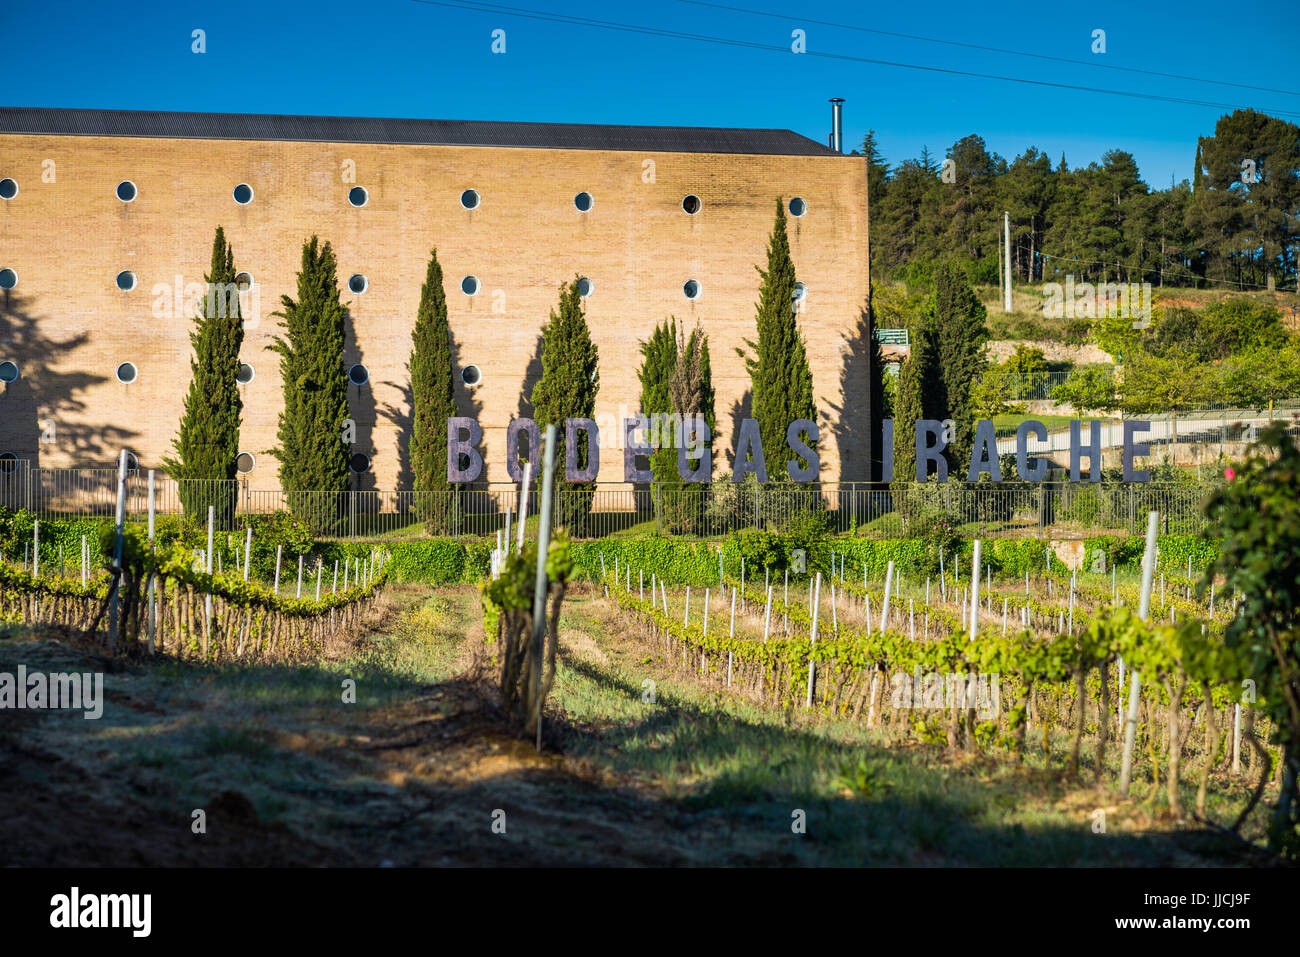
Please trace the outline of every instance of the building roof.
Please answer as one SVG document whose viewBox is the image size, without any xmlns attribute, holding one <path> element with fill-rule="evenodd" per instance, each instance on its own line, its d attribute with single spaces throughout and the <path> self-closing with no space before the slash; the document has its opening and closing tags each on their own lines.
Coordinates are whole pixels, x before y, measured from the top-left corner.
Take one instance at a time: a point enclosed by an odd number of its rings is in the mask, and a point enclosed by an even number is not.
<svg viewBox="0 0 1300 957">
<path fill-rule="evenodd" d="M 607 125 L 458 120 L 338 117 L 15 107 L 0 107 L 0 134 L 11 134 L 388 144 L 596 150 L 834 156 L 829 147 L 789 130 Z"/>
</svg>

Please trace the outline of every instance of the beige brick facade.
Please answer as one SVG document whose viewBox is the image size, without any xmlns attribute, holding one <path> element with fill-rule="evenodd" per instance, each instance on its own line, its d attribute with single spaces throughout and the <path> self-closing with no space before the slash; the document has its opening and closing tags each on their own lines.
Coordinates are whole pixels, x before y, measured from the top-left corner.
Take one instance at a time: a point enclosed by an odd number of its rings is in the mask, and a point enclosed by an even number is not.
<svg viewBox="0 0 1300 957">
<path fill-rule="evenodd" d="M 459 364 L 479 366 L 482 384 L 459 392 L 462 413 L 477 416 L 484 429 L 488 480 L 506 480 L 504 448 L 507 421 L 524 411 L 541 330 L 562 281 L 582 274 L 595 284 L 586 312 L 600 355 L 599 422 L 637 411 L 639 343 L 667 315 L 710 335 L 720 434 L 715 472 L 729 468 L 733 412 L 750 384 L 735 348 L 753 334 L 759 278 L 777 197 L 803 197 L 808 212 L 790 220 L 790 241 L 798 277 L 809 288 L 803 318 L 823 435 L 822 480 L 864 479 L 867 401 L 863 311 L 868 287 L 868 222 L 865 161 L 859 157 L 764 155 L 0 134 L 0 175 L 18 182 L 19 195 L 0 202 L 0 266 L 17 272 L 17 287 L 0 295 L 0 359 L 18 362 L 23 377 L 0 396 L 0 446 L 45 467 L 111 465 L 117 448 L 128 446 L 151 468 L 171 449 L 189 376 L 189 310 L 183 287 L 203 280 L 215 227 L 224 225 L 238 268 L 254 276 L 258 314 L 249 319 L 242 355 L 257 375 L 244 389 L 243 448 L 258 456 L 249 483 L 255 488 L 278 487 L 272 449 L 282 399 L 277 357 L 269 351 L 281 295 L 294 293 L 302 242 L 314 233 L 333 244 L 350 319 L 346 363 L 365 363 L 371 384 L 349 390 L 359 449 L 372 455 L 373 467 L 361 487 L 391 488 L 408 480 L 400 471 L 409 430 L 407 371 L 412 326 L 430 248 L 436 247 L 445 272 L 451 325 Z M 600 480 L 622 481 L 622 451 L 605 443 Z M 347 201 L 351 168 L 370 201 L 357 209 Z M 120 384 L 114 370 L 128 360 L 139 369 L 135 383 Z M 114 190 L 123 179 L 137 184 L 137 199 L 121 203 Z M 231 192 L 241 182 L 254 188 L 253 202 L 238 206 Z M 119 292 L 114 277 L 124 269 L 136 273 L 136 288 Z M 365 294 L 351 294 L 345 284 L 354 272 L 370 280 Z M 459 195 L 471 187 L 482 196 L 477 210 L 462 209 Z M 459 290 L 463 276 L 476 275 L 482 287 L 472 298 Z M 680 203 L 688 193 L 702 198 L 700 213 L 687 216 Z M 591 192 L 595 205 L 584 214 L 573 205 L 578 191 Z M 689 302 L 681 290 L 689 278 L 700 282 L 701 296 Z"/>
</svg>

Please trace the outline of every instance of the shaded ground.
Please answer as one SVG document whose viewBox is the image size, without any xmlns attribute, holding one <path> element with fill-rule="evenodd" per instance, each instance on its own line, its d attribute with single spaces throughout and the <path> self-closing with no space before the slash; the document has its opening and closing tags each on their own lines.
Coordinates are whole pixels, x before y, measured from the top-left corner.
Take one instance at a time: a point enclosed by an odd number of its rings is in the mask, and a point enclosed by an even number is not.
<svg viewBox="0 0 1300 957">
<path fill-rule="evenodd" d="M 1002 758 L 945 755 L 939 748 L 885 747 L 861 727 L 803 720 L 803 715 L 761 708 L 676 674 L 638 636 L 625 634 L 607 602 L 582 596 L 565 608 L 563 658 L 549 705 L 544 753 L 515 737 L 492 703 L 490 674 L 473 659 L 483 640 L 476 592 L 465 587 L 436 594 L 412 587 L 393 590 L 388 615 L 351 647 L 314 666 L 217 670 L 177 664 L 119 665 L 105 676 L 105 715 L 89 722 L 78 712 L 0 710 L 0 865 L 421 865 L 1144 864 L 1259 863 L 1245 846 L 1206 833 L 1173 830 L 1139 799 L 1121 805 L 1105 792 L 1064 785 L 1059 771 L 1046 767 L 1013 768 Z M 0 670 L 90 671 L 113 665 L 72 644 L 12 628 L 0 641 Z M 1096 809 L 1107 811 L 1107 834 L 1092 833 Z M 356 680 L 356 704 L 342 701 L 345 679 Z M 206 834 L 192 833 L 194 810 L 206 814 Z M 798 811 L 807 818 L 806 834 L 792 833 Z M 646 680 L 655 682 L 656 702 L 643 701 Z"/>
</svg>

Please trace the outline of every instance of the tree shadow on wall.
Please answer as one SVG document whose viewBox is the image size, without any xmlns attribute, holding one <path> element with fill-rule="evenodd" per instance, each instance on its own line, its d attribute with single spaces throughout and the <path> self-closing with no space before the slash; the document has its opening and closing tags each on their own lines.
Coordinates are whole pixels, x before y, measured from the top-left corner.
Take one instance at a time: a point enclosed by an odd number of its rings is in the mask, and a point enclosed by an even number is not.
<svg viewBox="0 0 1300 957">
<path fill-rule="evenodd" d="M 727 473 L 723 478 L 729 481 L 736 467 L 738 438 L 742 423 L 746 419 L 753 417 L 753 397 L 752 388 L 747 388 L 732 406 L 730 413 L 730 447 L 727 452 L 728 464 Z M 764 449 L 765 461 L 770 450 Z M 715 481 L 718 480 L 715 467 Z M 770 462 L 768 466 L 770 473 Z"/>
<path fill-rule="evenodd" d="M 83 393 L 107 381 L 110 377 L 82 370 L 70 371 L 55 368 L 61 359 L 78 352 L 90 341 L 90 333 L 82 332 L 60 340 L 47 335 L 49 321 L 33 315 L 23 297 L 10 290 L 0 294 L 0 361 L 13 361 L 21 371 L 17 381 L 0 385 L 0 451 L 8 451 L 40 468 L 43 455 L 62 454 L 78 466 L 111 468 L 120 449 L 129 448 L 140 432 L 108 419 L 121 413 L 111 408 L 91 409 Z M 88 412 L 102 412 L 99 422 L 89 423 L 72 421 Z"/>
<path fill-rule="evenodd" d="M 370 465 L 364 472 L 354 472 L 350 477 L 350 487 L 357 491 L 375 491 L 377 487 L 375 477 L 375 460 L 377 453 L 373 433 L 378 418 L 377 405 L 374 394 L 373 384 L 368 378 L 364 385 L 356 385 L 349 377 L 348 386 L 348 400 L 349 416 L 355 424 L 354 442 L 349 448 L 349 455 L 363 454 L 368 457 Z M 364 354 L 359 345 L 356 335 L 355 321 L 351 310 L 345 309 L 345 343 L 343 361 L 345 370 L 351 370 L 354 365 L 364 365 Z"/>
</svg>

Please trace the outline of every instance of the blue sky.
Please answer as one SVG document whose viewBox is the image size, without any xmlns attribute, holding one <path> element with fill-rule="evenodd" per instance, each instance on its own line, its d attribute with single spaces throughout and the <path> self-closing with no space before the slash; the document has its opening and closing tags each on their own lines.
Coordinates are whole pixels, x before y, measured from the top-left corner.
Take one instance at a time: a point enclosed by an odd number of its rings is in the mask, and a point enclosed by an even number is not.
<svg viewBox="0 0 1300 957">
<path fill-rule="evenodd" d="M 507 0 L 504 6 L 781 47 L 771 50 L 625 32 L 409 0 L 113 3 L 10 0 L 3 19 L 7 44 L 0 66 L 0 100 L 8 105 L 788 128 L 825 142 L 831 96 L 845 97 L 845 147 L 858 145 L 869 126 L 892 164 L 928 148 L 938 157 L 959 137 L 975 132 L 1008 160 L 1031 144 L 1076 167 L 1117 146 L 1135 154 L 1146 182 L 1158 187 L 1190 176 L 1197 135 L 1209 134 L 1224 108 L 1146 100 L 951 75 L 789 52 L 792 30 L 804 29 L 810 51 L 1253 107 L 1300 121 L 1299 95 L 1180 81 L 1093 67 L 1094 62 L 1300 92 L 1300 48 L 1294 27 L 1294 0 L 1233 4 L 1186 0 L 1140 10 L 1128 3 L 870 3 L 817 0 L 717 0 L 725 5 L 780 14 L 766 17 L 674 0 L 599 3 L 586 0 Z M 1081 66 L 817 25 L 811 19 L 1086 61 Z M 192 30 L 205 29 L 207 53 L 191 53 Z M 490 52 L 494 29 L 506 30 L 506 54 Z M 1091 52 L 1094 29 L 1106 30 L 1106 53 Z"/>
</svg>

